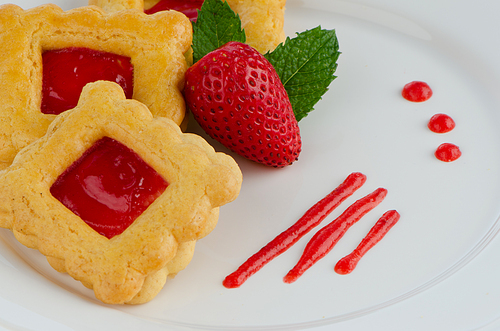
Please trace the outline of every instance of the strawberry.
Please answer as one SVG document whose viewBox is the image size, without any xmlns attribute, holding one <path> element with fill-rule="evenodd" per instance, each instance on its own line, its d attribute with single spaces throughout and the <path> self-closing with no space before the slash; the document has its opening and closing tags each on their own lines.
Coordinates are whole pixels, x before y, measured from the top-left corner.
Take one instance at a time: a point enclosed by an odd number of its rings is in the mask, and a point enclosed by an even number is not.
<svg viewBox="0 0 500 331">
<path fill-rule="evenodd" d="M 301 150 L 301 139 L 298 125 L 285 89 L 272 65 L 257 51 L 248 45 L 238 42 L 230 42 L 209 53 L 188 69 L 186 75 L 185 98 L 188 106 L 201 127 L 212 137 L 236 153 L 246 158 L 269 166 L 283 167 L 296 161 Z"/>
</svg>

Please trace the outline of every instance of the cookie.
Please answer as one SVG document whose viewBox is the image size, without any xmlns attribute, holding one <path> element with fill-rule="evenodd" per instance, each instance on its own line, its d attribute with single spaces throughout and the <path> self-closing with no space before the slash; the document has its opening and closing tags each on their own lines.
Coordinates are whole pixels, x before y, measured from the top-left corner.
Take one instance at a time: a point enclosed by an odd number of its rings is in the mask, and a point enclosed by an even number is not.
<svg viewBox="0 0 500 331">
<path fill-rule="evenodd" d="M 274 50 L 279 44 L 285 41 L 284 22 L 284 15 L 286 0 L 226 0 L 229 5 L 240 17 L 242 22 L 242 26 L 245 30 L 246 36 L 246 43 L 263 53 Z"/>
<path fill-rule="evenodd" d="M 272 50 L 285 40 L 284 25 L 284 15 L 286 0 L 225 0 L 229 5 L 241 18 L 242 26 L 245 30 L 248 44 L 262 53 Z M 109 12 L 114 12 L 126 9 L 136 9 L 140 10 L 149 9 L 158 3 L 160 0 L 89 0 L 89 4 L 98 6 Z"/>
<path fill-rule="evenodd" d="M 19 243 L 42 252 L 54 269 L 64 272 L 93 290 L 97 299 L 110 304 L 134 304 L 148 302 L 160 291 L 169 275 L 174 275 L 187 266 L 192 257 L 195 241 L 209 234 L 217 223 L 219 207 L 238 197 L 243 176 L 235 161 L 228 155 L 216 152 L 203 138 L 194 134 L 182 133 L 178 125 L 170 119 L 153 116 L 145 105 L 135 100 L 126 99 L 123 90 L 118 84 L 106 80 L 85 85 L 78 106 L 59 115 L 49 126 L 46 134 L 19 152 L 11 165 L 0 173 L 0 227 L 11 229 Z M 129 226 L 121 226 L 131 215 L 133 219 Z"/>
<path fill-rule="evenodd" d="M 154 115 L 169 118 L 177 124 L 181 124 L 185 116 L 185 106 L 181 91 L 184 83 L 184 74 L 188 66 L 183 54 L 190 48 L 192 37 L 192 30 L 189 20 L 182 14 L 175 12 L 165 12 L 158 15 L 150 16 L 134 11 L 123 11 L 110 14 L 95 6 L 88 6 L 65 11 L 54 5 L 49 4 L 26 10 L 14 5 L 0 5 L 0 99 L 0 169 L 7 167 L 12 161 L 18 151 L 44 134 L 56 115 L 41 113 L 43 83 L 44 79 L 43 56 L 46 52 L 70 48 L 81 48 L 110 53 L 129 58 L 133 68 L 133 89 L 132 98 L 146 105 Z"/>
</svg>

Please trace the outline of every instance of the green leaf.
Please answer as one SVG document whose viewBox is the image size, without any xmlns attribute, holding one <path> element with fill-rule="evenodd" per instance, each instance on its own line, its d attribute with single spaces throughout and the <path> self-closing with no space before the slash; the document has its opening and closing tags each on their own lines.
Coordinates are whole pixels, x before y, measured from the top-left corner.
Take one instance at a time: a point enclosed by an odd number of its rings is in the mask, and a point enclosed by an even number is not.
<svg viewBox="0 0 500 331">
<path fill-rule="evenodd" d="M 337 61 L 340 54 L 339 49 L 338 41 L 336 37 L 335 30 L 324 30 L 319 27 L 299 33 L 294 39 L 287 38 L 284 44 L 280 44 L 275 50 L 264 55 L 276 70 L 287 92 L 295 114 L 297 121 L 299 121 L 306 116 L 309 112 L 313 110 L 314 106 L 328 90 L 329 85 L 337 77 L 334 76 L 337 66 Z"/>
<path fill-rule="evenodd" d="M 241 27 L 241 22 L 239 17 L 229 6 L 226 2 L 219 0 L 205 0 L 198 14 L 197 22 L 193 24 L 193 61 L 196 62 L 210 52 L 231 41 L 236 41 L 244 43 L 246 40 L 245 32 Z"/>
</svg>

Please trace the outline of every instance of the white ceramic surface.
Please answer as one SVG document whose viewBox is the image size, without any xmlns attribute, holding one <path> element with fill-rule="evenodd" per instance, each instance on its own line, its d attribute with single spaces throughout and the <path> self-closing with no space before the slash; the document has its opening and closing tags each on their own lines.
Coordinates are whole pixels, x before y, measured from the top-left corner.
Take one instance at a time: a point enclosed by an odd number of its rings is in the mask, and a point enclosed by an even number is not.
<svg viewBox="0 0 500 331">
<path fill-rule="evenodd" d="M 268 330 L 331 329 L 333 324 L 336 330 L 469 330 L 483 326 L 489 331 L 497 323 L 500 286 L 496 283 L 500 269 L 494 262 L 500 255 L 500 243 L 496 235 L 500 226 L 500 164 L 499 99 L 500 77 L 498 32 L 500 24 L 494 15 L 500 11 L 500 3 L 493 1 L 413 1 L 377 0 L 371 1 L 287 0 L 286 31 L 288 35 L 317 26 L 336 30 L 342 52 L 335 81 L 314 112 L 300 122 L 304 149 L 298 162 L 284 170 L 268 169 L 236 157 L 245 176 L 240 198 L 223 208 L 217 229 L 198 243 L 193 262 L 164 288 L 152 302 L 141 306 L 106 306 L 95 300 L 91 292 L 67 276 L 53 271 L 39 253 L 20 246 L 7 230 L 0 231 L 0 324 L 7 330 L 97 330 L 101 329 L 146 330 Z M 311 205 L 329 192 L 354 170 L 362 172 L 369 177 L 365 185 L 325 220 L 325 224 L 339 214 L 352 202 L 379 187 L 387 188 L 389 193 L 384 202 L 351 229 L 332 252 L 293 284 L 283 284 L 282 278 L 298 259 L 310 234 L 247 281 L 240 289 L 227 290 L 221 284 L 223 278 L 247 258 L 301 216 Z M 352 274 L 344 276 L 334 274 L 333 267 L 337 260 L 352 250 L 382 213 L 390 209 L 398 209 L 402 219 L 361 262 Z M 401 88 L 413 79 L 429 82 L 435 94 L 428 102 L 416 104 L 406 101 L 400 95 Z M 458 124 L 452 132 L 442 135 L 430 132 L 425 125 L 434 113 L 448 113 Z M 460 146 L 463 156 L 455 162 L 444 163 L 434 159 L 433 152 L 441 142 L 451 142 Z M 86 5 L 83 0 L 55 2 L 65 9 Z M 26 9 L 43 3 L 35 0 L 27 0 L 16 3 Z M 200 132 L 195 124 L 189 129 Z"/>
</svg>

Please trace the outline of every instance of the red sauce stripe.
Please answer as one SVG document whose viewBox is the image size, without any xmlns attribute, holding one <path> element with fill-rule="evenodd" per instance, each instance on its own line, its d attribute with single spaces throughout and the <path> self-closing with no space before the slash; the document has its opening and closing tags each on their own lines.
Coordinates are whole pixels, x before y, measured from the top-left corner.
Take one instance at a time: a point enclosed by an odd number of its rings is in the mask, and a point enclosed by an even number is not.
<svg viewBox="0 0 500 331">
<path fill-rule="evenodd" d="M 350 206 L 336 219 L 318 231 L 307 244 L 303 253 L 297 264 L 292 268 L 284 278 L 284 283 L 291 283 L 295 281 L 307 270 L 319 260 L 328 254 L 349 228 L 363 217 L 368 212 L 377 206 L 386 197 L 387 190 L 383 188 L 378 188 L 377 190 L 355 202 Z"/>
<path fill-rule="evenodd" d="M 353 252 L 338 261 L 334 268 L 335 272 L 342 274 L 349 274 L 355 269 L 360 259 L 384 237 L 387 233 L 400 219 L 400 214 L 395 210 L 390 210 L 383 214 L 381 218 L 376 223 L 369 232 L 363 239 Z"/>
<path fill-rule="evenodd" d="M 229 275 L 224 279 L 223 284 L 226 288 L 236 288 L 242 285 L 248 278 L 259 270 L 270 261 L 284 252 L 288 249 L 313 228 L 321 223 L 325 217 L 329 215 L 333 210 L 365 183 L 366 179 L 366 175 L 356 172 L 349 175 L 342 184 L 313 206 L 294 224 L 275 238 L 247 260 L 234 272 Z"/>
</svg>

